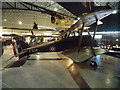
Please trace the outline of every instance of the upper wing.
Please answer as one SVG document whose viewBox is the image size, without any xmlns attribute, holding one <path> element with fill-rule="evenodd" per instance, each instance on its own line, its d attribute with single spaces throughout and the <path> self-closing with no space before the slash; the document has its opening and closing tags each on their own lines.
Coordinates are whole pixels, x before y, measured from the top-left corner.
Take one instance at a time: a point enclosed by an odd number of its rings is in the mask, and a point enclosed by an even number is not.
<svg viewBox="0 0 120 90">
<path fill-rule="evenodd" d="M 84 17 L 83 17 L 83 22 L 85 22 L 85 26 L 88 26 L 91 25 L 96 22 L 96 17 L 97 17 L 98 20 L 100 20 L 112 14 L 114 10 L 101 10 L 102 11 L 95 12 L 90 14 Z M 95 16 L 97 16 L 95 17 Z"/>
<path fill-rule="evenodd" d="M 82 27 L 84 21 L 84 23 L 85 27 L 89 26 L 95 23 L 96 21 L 96 16 L 98 20 L 100 20 L 112 14 L 114 10 L 102 10 L 100 11 L 94 12 L 89 14 L 85 16 L 84 16 L 74 24 L 67 30 L 61 35 L 63 35 L 68 32 L 70 32 L 74 30 L 79 27 Z"/>
</svg>

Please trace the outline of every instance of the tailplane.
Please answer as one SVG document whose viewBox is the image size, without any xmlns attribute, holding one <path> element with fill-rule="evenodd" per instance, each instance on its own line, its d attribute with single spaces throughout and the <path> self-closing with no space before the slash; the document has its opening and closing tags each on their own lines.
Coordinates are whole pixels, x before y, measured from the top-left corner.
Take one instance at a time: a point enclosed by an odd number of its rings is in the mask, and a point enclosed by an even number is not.
<svg viewBox="0 0 120 90">
<path fill-rule="evenodd" d="M 29 45 L 23 41 L 21 40 L 14 40 L 13 42 L 12 40 L 13 51 L 15 56 L 17 56 L 22 50 L 30 47 L 30 45 Z"/>
</svg>

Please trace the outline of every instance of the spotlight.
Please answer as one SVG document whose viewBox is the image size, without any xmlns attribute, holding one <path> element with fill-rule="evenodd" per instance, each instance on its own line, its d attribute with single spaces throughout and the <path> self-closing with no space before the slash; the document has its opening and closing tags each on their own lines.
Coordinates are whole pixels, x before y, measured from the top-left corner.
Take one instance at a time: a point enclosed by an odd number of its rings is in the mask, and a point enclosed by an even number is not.
<svg viewBox="0 0 120 90">
<path fill-rule="evenodd" d="M 117 10 L 115 10 L 111 13 L 114 14 L 115 14 L 119 11 Z"/>
<path fill-rule="evenodd" d="M 59 9 L 55 8 L 54 11 L 57 11 Z"/>
<path fill-rule="evenodd" d="M 19 24 L 22 24 L 21 20 L 20 22 L 19 20 Z"/>
<path fill-rule="evenodd" d="M 5 18 L 4 21 L 7 21 Z"/>
</svg>

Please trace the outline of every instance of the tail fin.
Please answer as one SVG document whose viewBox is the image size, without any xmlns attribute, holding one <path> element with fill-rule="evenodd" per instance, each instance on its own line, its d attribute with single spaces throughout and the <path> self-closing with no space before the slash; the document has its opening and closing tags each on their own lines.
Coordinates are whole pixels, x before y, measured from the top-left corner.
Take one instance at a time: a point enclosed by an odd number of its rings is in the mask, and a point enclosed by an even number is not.
<svg viewBox="0 0 120 90">
<path fill-rule="evenodd" d="M 12 40 L 13 52 L 15 56 L 18 54 L 17 46 L 14 40 L 13 42 Z"/>
<path fill-rule="evenodd" d="M 28 44 L 21 40 L 14 40 L 16 41 L 12 41 L 13 51 L 15 56 L 21 52 L 22 50 L 27 48 L 30 47 Z"/>
</svg>

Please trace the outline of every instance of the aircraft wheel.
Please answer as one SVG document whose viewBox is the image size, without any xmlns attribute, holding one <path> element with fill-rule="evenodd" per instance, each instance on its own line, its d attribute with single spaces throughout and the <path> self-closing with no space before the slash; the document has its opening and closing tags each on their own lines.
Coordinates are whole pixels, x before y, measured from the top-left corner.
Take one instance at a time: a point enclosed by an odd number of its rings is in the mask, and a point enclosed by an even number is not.
<svg viewBox="0 0 120 90">
<path fill-rule="evenodd" d="M 50 46 L 49 50 L 53 52 L 56 51 L 56 47 L 54 46 Z"/>
</svg>

